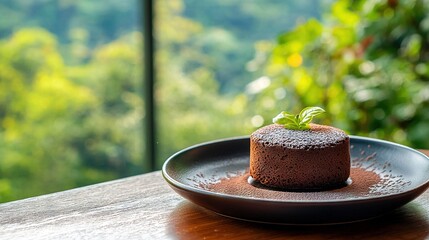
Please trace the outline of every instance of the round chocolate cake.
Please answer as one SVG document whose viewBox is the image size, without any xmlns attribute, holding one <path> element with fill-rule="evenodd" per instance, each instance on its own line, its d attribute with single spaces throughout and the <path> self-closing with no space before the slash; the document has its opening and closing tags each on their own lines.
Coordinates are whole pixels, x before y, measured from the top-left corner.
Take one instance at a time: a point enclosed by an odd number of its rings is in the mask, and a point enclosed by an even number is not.
<svg viewBox="0 0 429 240">
<path fill-rule="evenodd" d="M 250 135 L 250 175 L 255 180 L 266 186 L 294 190 L 324 189 L 342 185 L 344 185 L 350 174 L 350 141 L 348 135 L 342 130 L 329 126 L 314 124 L 310 124 L 310 129 L 306 130 L 289 130 L 278 124 L 272 124 L 261 128 Z"/>
</svg>

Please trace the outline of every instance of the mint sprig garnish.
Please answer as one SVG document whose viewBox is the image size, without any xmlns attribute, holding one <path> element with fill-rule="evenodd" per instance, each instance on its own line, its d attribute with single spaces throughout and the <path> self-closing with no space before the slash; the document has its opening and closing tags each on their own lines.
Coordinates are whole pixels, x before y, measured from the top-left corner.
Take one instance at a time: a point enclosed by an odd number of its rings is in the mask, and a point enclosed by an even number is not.
<svg viewBox="0 0 429 240">
<path fill-rule="evenodd" d="M 284 125 L 285 128 L 293 130 L 306 130 L 311 129 L 309 125 L 313 118 L 314 117 L 320 114 L 325 112 L 325 110 L 319 107 L 305 107 L 298 115 L 294 115 L 285 111 L 283 111 L 274 118 L 273 119 L 273 123 Z"/>
</svg>

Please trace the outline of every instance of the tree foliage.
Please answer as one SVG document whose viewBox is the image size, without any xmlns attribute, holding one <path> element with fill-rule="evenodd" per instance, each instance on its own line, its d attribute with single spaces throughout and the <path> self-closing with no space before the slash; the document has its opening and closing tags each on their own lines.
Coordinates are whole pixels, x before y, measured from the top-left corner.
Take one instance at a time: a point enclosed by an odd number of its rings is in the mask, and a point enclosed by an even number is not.
<svg viewBox="0 0 429 240">
<path fill-rule="evenodd" d="M 0 185 L 0 202 L 12 200 L 132 175 L 146 171 L 143 141 L 154 141 L 158 150 L 156 162 L 158 169 L 168 156 L 181 149 L 204 141 L 249 134 L 257 128 L 270 123 L 273 117 L 281 110 L 295 112 L 307 106 L 321 106 L 328 112 L 318 121 L 340 127 L 352 134 L 369 136 L 391 140 L 418 148 L 429 148 L 426 139 L 429 133 L 429 89 L 427 84 L 429 77 L 429 5 L 427 0 L 351 1 L 342 0 L 334 2 L 323 18 L 316 12 L 319 1 L 156 1 L 156 101 L 157 139 L 144 139 L 142 124 L 147 115 L 144 108 L 141 82 L 144 63 L 141 52 L 142 36 L 128 20 L 136 20 L 135 2 L 109 0 L 106 4 L 84 1 L 36 1 L 9 1 L 0 4 L 0 16 L 6 13 L 10 18 L 0 20 Z M 281 31 L 276 43 L 272 38 L 277 31 Z M 38 17 L 32 14 L 34 9 L 44 13 Z M 295 16 L 300 14 L 305 17 L 297 21 Z"/>
<path fill-rule="evenodd" d="M 429 52 L 428 4 L 425 0 L 405 1 L 343 1 L 332 4 L 331 14 L 321 22 L 313 19 L 301 24 L 291 31 L 279 36 L 278 41 L 270 50 L 260 54 L 270 54 L 269 62 L 264 66 L 266 74 L 272 78 L 272 84 L 260 94 L 255 104 L 259 104 L 269 98 L 275 98 L 275 91 L 284 92 L 276 103 L 262 111 L 267 113 L 281 107 L 294 110 L 310 105 L 319 105 L 325 108 L 330 115 L 325 122 L 343 128 L 352 134 L 370 136 L 390 140 L 420 148 L 428 148 L 429 146 L 425 138 L 429 134 L 427 84 L 429 74 L 427 62 Z"/>
<path fill-rule="evenodd" d="M 142 112 L 138 81 L 141 77 L 138 69 L 142 63 L 138 53 L 140 35 L 132 34 L 99 49 L 90 63 L 80 67 L 72 67 L 66 66 L 58 50 L 56 37 L 41 28 L 22 29 L 0 43 L 0 114 L 1 118 L 0 135 L 0 201 L 6 201 L 75 187 L 125 176 L 141 171 L 141 151 L 139 138 Z M 134 76 L 130 76 L 129 71 L 138 73 Z"/>
</svg>

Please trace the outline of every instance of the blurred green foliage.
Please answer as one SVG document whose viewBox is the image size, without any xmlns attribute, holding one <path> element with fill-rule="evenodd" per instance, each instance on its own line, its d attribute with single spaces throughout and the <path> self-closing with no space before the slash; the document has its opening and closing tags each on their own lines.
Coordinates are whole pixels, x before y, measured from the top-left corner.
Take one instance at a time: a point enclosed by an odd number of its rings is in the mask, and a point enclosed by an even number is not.
<svg viewBox="0 0 429 240">
<path fill-rule="evenodd" d="M 256 40 L 267 40 L 271 42 L 278 31 L 291 28 L 297 21 L 297 14 L 304 19 L 309 16 L 320 17 L 319 1 L 290 1 L 286 2 L 272 1 L 200 1 L 186 0 L 182 1 L 157 1 L 157 23 L 155 27 L 157 31 L 157 83 L 156 88 L 158 137 L 156 141 L 158 152 L 157 165 L 159 169 L 167 157 L 179 150 L 194 144 L 215 139 L 246 135 L 264 123 L 259 114 L 265 112 L 264 108 L 255 108 L 254 97 L 248 94 L 247 85 L 261 75 L 262 69 L 257 69 L 257 64 L 265 59 L 251 59 L 255 53 L 254 44 Z M 261 12 L 265 5 L 266 11 Z"/>
<path fill-rule="evenodd" d="M 0 43 L 0 201 L 6 201 L 75 187 L 131 175 L 140 172 L 143 164 L 141 159 L 142 109 L 141 97 L 138 90 L 141 77 L 140 67 L 142 63 L 139 52 L 142 35 L 136 33 L 127 35 L 116 41 L 99 48 L 87 64 L 73 67 L 66 66 L 58 50 L 56 37 L 41 28 L 22 29 Z M 130 76 L 130 72 L 137 73 Z"/>
<path fill-rule="evenodd" d="M 157 84 L 156 88 L 158 139 L 145 139 L 142 125 L 146 115 L 142 98 L 142 36 L 137 31 L 141 25 L 138 13 L 141 6 L 135 1 L 118 1 L 110 0 L 101 2 L 87 1 L 51 0 L 13 1 L 0 2 L 0 16 L 9 16 L 0 20 L 0 202 L 62 190 L 149 171 L 144 155 L 143 140 L 155 141 L 158 149 L 157 168 L 161 165 L 168 156 L 180 149 L 196 143 L 217 138 L 246 134 L 255 127 L 245 118 L 247 97 L 240 90 L 259 73 L 246 71 L 246 62 L 252 58 L 254 40 L 272 39 L 279 29 L 291 28 L 299 12 L 294 11 L 293 6 L 300 6 L 301 16 L 316 16 L 314 8 L 307 9 L 308 4 L 295 3 L 291 5 L 274 1 L 267 2 L 266 6 L 270 6 L 270 16 L 258 11 L 261 3 L 254 1 L 247 3 L 240 1 L 156 1 L 157 63 Z M 264 28 L 269 23 L 273 29 Z M 287 7 L 280 12 L 279 6 Z M 208 15 L 199 15 L 202 10 Z"/>
<path fill-rule="evenodd" d="M 183 0 L 184 6 L 181 15 L 196 21 L 204 26 L 204 34 L 197 38 L 197 46 L 202 46 L 200 51 L 210 57 L 210 61 L 205 63 L 207 67 L 215 69 L 214 76 L 219 85 L 219 89 L 222 94 L 227 93 L 240 93 L 248 82 L 258 77 L 258 72 L 246 63 L 251 60 L 254 53 L 254 45 L 256 41 L 266 40 L 271 41 L 281 32 L 292 29 L 296 23 L 309 18 L 313 18 L 320 19 L 324 9 L 329 5 L 323 1 L 313 0 L 301 1 L 295 0 L 289 1 L 267 0 L 262 1 L 254 0 L 241 1 L 221 0 L 211 1 L 189 0 Z"/>
<path fill-rule="evenodd" d="M 429 64 L 429 4 L 427 0 L 410 0 L 335 1 L 321 18 L 320 9 L 326 6 L 316 1 L 166 1 L 156 1 L 156 101 L 157 139 L 143 139 L 144 104 L 142 99 L 142 34 L 134 31 L 138 26 L 125 21 L 126 16 L 137 21 L 134 12 L 129 14 L 136 5 L 135 1 L 109 1 L 103 5 L 85 1 L 48 1 L 36 0 L 27 3 L 23 1 L 8 1 L 0 4 L 0 14 L 7 13 L 10 19 L 0 19 L 0 162 L 0 202 L 46 193 L 137 174 L 148 170 L 145 164 L 143 141 L 154 141 L 158 150 L 156 162 L 158 169 L 169 155 L 188 146 L 210 140 L 249 134 L 257 128 L 270 123 L 272 118 L 283 110 L 296 112 L 306 106 L 321 106 L 329 112 L 317 121 L 342 128 L 351 134 L 368 136 L 390 140 L 419 148 L 428 148 L 429 125 Z M 35 15 L 33 10 L 42 8 L 46 1 L 58 16 L 43 7 L 44 16 Z M 282 31 L 275 42 L 273 33 Z"/>
<path fill-rule="evenodd" d="M 347 1 L 343 0 L 333 3 L 331 11 L 322 22 L 311 20 L 299 25 L 293 30 L 278 36 L 278 42 L 270 48 L 262 49 L 260 54 L 269 54 L 269 61 L 263 66 L 266 75 L 271 78 L 272 84 L 257 97 L 256 104 L 275 97 L 276 92 L 282 92 L 281 97 L 276 99 L 275 103 L 268 107 L 261 107 L 268 118 L 280 108 L 295 110 L 311 105 L 318 105 L 324 107 L 330 115 L 324 123 L 340 127 L 352 134 L 361 135 L 390 140 L 417 148 L 429 148 L 427 137 L 429 133 L 428 83 L 429 71 L 428 59 L 429 55 L 429 2 L 425 0 L 401 1 L 397 0 L 381 1 Z"/>
</svg>

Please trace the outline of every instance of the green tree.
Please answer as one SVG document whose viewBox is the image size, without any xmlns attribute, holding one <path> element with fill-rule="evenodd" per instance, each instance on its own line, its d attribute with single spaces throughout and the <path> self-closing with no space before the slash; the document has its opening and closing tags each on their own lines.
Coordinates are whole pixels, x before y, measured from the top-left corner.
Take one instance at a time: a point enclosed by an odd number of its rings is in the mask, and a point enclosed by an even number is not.
<svg viewBox="0 0 429 240">
<path fill-rule="evenodd" d="M 131 34 L 99 48 L 87 64 L 76 66 L 66 66 L 59 52 L 56 37 L 42 29 L 22 29 L 0 43 L 0 140 L 0 202 L 52 192 L 131 175 L 142 172 L 142 158 L 143 152 L 141 140 L 143 134 L 141 124 L 143 110 L 140 92 L 141 67 L 141 34 Z"/>
<path fill-rule="evenodd" d="M 70 35 L 74 29 L 85 29 L 88 33 L 88 44 L 90 48 L 98 45 L 107 43 L 116 39 L 123 35 L 135 30 L 139 30 L 139 2 L 135 0 L 124 1 L 106 0 L 102 2 L 94 1 L 41 0 L 23 1 L 5 0 L 0 2 L 0 37 L 3 38 L 22 28 L 37 27 L 43 28 L 54 34 L 60 43 L 59 50 L 66 52 L 67 45 L 71 40 Z"/>
<path fill-rule="evenodd" d="M 99 100 L 93 109 L 83 130 L 84 137 L 76 140 L 74 144 L 81 152 L 80 156 L 84 167 L 92 172 L 99 171 L 100 176 L 110 172 L 115 178 L 128 176 L 149 170 L 143 167 L 144 152 L 142 140 L 144 136 L 142 125 L 144 114 L 142 95 L 142 58 L 141 49 L 142 37 L 140 33 L 135 32 L 124 36 L 108 44 L 102 46 L 95 51 L 88 64 L 73 67 L 68 73 L 69 78 L 80 83 L 93 91 L 94 97 Z"/>
<path fill-rule="evenodd" d="M 2 70 L 0 78 L 1 92 L 0 104 L 1 108 L 0 149 L 1 154 L 0 165 L 0 174 L 5 192 L 0 192 L 0 201 L 4 201 L 56 190 L 75 186 L 74 182 L 78 174 L 79 158 L 75 150 L 69 146 L 70 141 L 80 131 L 68 131 L 72 129 L 79 130 L 80 118 L 89 112 L 96 102 L 89 89 L 79 86 L 67 80 L 62 73 L 64 69 L 63 61 L 57 51 L 57 43 L 54 36 L 41 29 L 23 29 L 15 34 L 9 39 L 0 44 L 0 58 Z"/>
<path fill-rule="evenodd" d="M 261 54 L 270 55 L 269 61 L 264 67 L 266 75 L 271 78 L 271 84 L 258 95 L 254 104 L 258 104 L 263 112 L 271 114 L 277 109 L 296 110 L 304 106 L 315 105 L 323 106 L 330 114 L 325 123 L 343 128 L 352 134 L 363 135 L 386 139 L 420 148 L 429 148 L 428 142 L 423 139 L 429 134 L 428 115 L 427 81 L 428 73 L 427 69 L 428 44 L 427 35 L 429 31 L 427 23 L 428 4 L 421 0 L 409 1 L 343 1 L 333 3 L 330 14 L 326 16 L 323 23 L 313 19 L 299 25 L 295 29 L 279 36 L 277 44 L 271 48 L 261 48 Z M 266 108 L 260 104 L 268 99 L 275 99 L 275 103 Z"/>
<path fill-rule="evenodd" d="M 319 19 L 321 15 L 328 4 L 322 1 L 282 1 L 272 0 L 256 1 L 252 0 L 242 1 L 220 0 L 213 1 L 183 0 L 183 6 L 182 16 L 199 23 L 204 27 L 204 33 L 197 44 L 203 46 L 200 50 L 205 54 L 210 56 L 210 61 L 206 63 L 206 67 L 211 68 L 215 75 L 216 80 L 219 84 L 219 89 L 222 94 L 240 94 L 247 83 L 257 77 L 259 73 L 247 63 L 251 60 L 254 53 L 254 43 L 257 41 L 266 40 L 271 41 L 280 33 L 293 28 L 297 22 L 302 21 L 311 17 Z"/>
<path fill-rule="evenodd" d="M 211 56 L 206 54 L 202 51 L 201 38 L 207 37 L 201 24 L 181 16 L 184 5 L 178 1 L 159 1 L 156 14 L 159 20 L 156 26 L 159 32 L 157 44 L 157 83 L 156 87 L 158 136 L 156 143 L 159 150 L 158 167 L 163 163 L 168 156 L 181 149 L 197 143 L 220 138 L 247 134 L 252 128 L 249 119 L 243 115 L 245 111 L 246 99 L 242 94 L 235 96 L 227 96 L 220 94 L 219 85 L 214 72 L 210 67 Z"/>
</svg>

